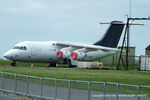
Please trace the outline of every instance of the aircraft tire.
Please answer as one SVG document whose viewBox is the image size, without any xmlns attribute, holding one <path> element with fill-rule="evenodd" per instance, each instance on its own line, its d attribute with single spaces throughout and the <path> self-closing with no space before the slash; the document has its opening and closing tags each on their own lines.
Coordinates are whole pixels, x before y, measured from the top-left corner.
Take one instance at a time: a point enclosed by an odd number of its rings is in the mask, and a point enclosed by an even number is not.
<svg viewBox="0 0 150 100">
<path fill-rule="evenodd" d="M 16 66 L 16 62 L 12 62 L 11 65 L 12 66 Z"/>
<path fill-rule="evenodd" d="M 56 67 L 56 63 L 51 63 L 50 62 L 49 67 Z"/>
</svg>

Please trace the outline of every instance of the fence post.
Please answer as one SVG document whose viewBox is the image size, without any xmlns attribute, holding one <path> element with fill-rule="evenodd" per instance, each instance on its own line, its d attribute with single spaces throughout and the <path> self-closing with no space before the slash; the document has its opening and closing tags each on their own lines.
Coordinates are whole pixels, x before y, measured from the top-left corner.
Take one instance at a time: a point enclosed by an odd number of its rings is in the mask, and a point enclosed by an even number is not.
<svg viewBox="0 0 150 100">
<path fill-rule="evenodd" d="M 137 100 L 140 100 L 140 86 L 137 86 Z"/>
<path fill-rule="evenodd" d="M 27 84 L 26 91 L 26 95 L 28 95 L 29 91 L 29 76 L 27 76 L 27 81 L 26 86 Z"/>
<path fill-rule="evenodd" d="M 57 96 L 57 79 L 55 79 L 55 100 Z"/>
<path fill-rule="evenodd" d="M 41 82 L 40 95 L 40 99 L 43 95 L 43 78 L 40 78 Z"/>
<path fill-rule="evenodd" d="M 117 84 L 117 90 L 116 93 L 117 91 L 116 95 L 116 99 L 118 100 L 119 92 L 119 84 L 117 82 L 116 86 Z"/>
<path fill-rule="evenodd" d="M 17 91 L 17 74 L 15 74 L 15 94 Z"/>
<path fill-rule="evenodd" d="M 1 90 L 3 91 L 4 87 L 4 72 L 2 72 L 2 86 Z"/>
<path fill-rule="evenodd" d="M 106 87 L 107 83 L 105 81 L 104 86 L 104 95 L 103 93 L 104 97 L 104 100 L 105 100 L 106 94 Z"/>
<path fill-rule="evenodd" d="M 68 100 L 70 100 L 70 94 L 71 82 L 72 81 L 68 80 L 68 90 L 69 88 L 68 93 Z"/>
<path fill-rule="evenodd" d="M 88 100 L 90 100 L 90 92 L 91 86 L 91 82 L 88 82 Z"/>
</svg>

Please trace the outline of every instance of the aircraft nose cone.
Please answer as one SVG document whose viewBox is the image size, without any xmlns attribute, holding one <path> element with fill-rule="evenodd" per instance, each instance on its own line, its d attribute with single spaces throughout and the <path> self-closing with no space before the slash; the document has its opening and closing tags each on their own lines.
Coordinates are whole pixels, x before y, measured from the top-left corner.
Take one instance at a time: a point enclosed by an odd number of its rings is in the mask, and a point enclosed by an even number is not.
<svg viewBox="0 0 150 100">
<path fill-rule="evenodd" d="M 8 59 L 10 58 L 10 55 L 7 51 L 3 56 Z"/>
<path fill-rule="evenodd" d="M 13 54 L 9 51 L 7 51 L 3 56 L 8 59 L 11 59 L 13 56 Z"/>
</svg>

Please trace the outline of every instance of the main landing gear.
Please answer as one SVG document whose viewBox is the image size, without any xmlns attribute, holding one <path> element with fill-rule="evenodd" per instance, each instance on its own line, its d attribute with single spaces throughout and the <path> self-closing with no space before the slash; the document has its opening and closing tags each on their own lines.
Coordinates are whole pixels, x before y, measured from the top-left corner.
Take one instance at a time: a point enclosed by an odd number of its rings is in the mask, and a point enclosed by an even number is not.
<svg viewBox="0 0 150 100">
<path fill-rule="evenodd" d="M 70 59 L 67 60 L 67 65 L 72 68 L 73 68 L 73 66 Z"/>
<path fill-rule="evenodd" d="M 52 67 L 56 67 L 56 63 L 49 63 L 49 65 L 47 66 Z"/>
</svg>

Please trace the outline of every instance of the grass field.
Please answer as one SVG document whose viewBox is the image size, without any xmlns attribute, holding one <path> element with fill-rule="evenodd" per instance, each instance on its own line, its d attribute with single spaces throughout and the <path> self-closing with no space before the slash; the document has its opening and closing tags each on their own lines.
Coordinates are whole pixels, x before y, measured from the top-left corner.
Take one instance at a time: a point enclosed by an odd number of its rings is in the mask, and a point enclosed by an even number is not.
<svg viewBox="0 0 150 100">
<path fill-rule="evenodd" d="M 98 81 L 109 82 L 113 82 L 127 84 L 142 85 L 146 86 L 150 86 L 150 72 L 144 72 L 126 71 L 106 70 L 97 70 L 73 69 L 65 69 L 59 68 L 61 69 L 51 68 L 40 67 L 38 66 L 43 66 L 47 65 L 45 64 L 40 63 L 40 64 L 37 63 L 33 65 L 38 67 L 31 68 L 30 65 L 32 63 L 17 63 L 18 66 L 17 67 L 13 67 L 9 65 L 10 63 L 10 61 L 5 61 L 3 66 L 0 66 L 0 71 L 3 72 L 7 72 L 11 73 L 22 74 L 32 76 L 44 77 L 62 79 L 76 80 L 87 81 Z M 136 95 L 136 88 L 134 89 L 129 89 L 129 86 L 127 90 L 126 87 L 122 87 L 122 89 L 118 90 L 122 93 L 135 93 Z M 144 90 L 143 94 L 146 93 L 148 93 L 149 90 Z M 115 89 L 114 87 L 111 87 L 111 91 Z M 86 87 L 84 86 L 81 88 L 86 89 Z M 131 69 L 135 68 L 135 66 L 134 65 Z M 101 87 L 99 90 L 103 90 Z M 66 84 L 61 84 L 62 86 Z M 20 80 L 23 80 L 21 77 Z M 35 80 L 35 82 L 39 82 L 37 81 Z M 96 90 L 95 87 L 94 90 Z M 147 95 L 150 96 L 150 94 Z M 14 77 L 9 77 L 12 78 Z M 32 81 L 34 81 L 33 79 Z M 80 89 L 80 86 L 79 87 Z"/>
<path fill-rule="evenodd" d="M 93 81 L 97 81 L 112 82 L 128 84 L 143 85 L 149 85 L 150 87 L 150 72 L 140 72 L 128 71 L 124 71 L 106 70 L 90 70 L 72 69 L 59 69 L 51 68 L 47 69 L 42 67 L 37 67 L 33 68 L 27 67 L 13 67 L 9 65 L 2 65 L 4 66 L 0 66 L 0 71 L 5 72 L 21 74 L 32 76 L 46 77 L 51 78 L 65 79 L 76 80 Z"/>
</svg>

